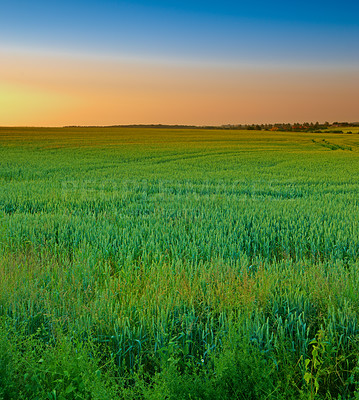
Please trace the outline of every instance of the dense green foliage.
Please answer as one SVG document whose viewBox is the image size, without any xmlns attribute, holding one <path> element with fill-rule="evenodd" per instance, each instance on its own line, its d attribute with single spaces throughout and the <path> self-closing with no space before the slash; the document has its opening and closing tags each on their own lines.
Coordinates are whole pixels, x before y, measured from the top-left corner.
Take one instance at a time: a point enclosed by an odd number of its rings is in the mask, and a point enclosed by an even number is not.
<svg viewBox="0 0 359 400">
<path fill-rule="evenodd" d="M 359 134 L 260 132 L 254 131 L 115 128 L 19 129 L 0 128 L 0 399 L 299 399 L 359 399 Z"/>
</svg>

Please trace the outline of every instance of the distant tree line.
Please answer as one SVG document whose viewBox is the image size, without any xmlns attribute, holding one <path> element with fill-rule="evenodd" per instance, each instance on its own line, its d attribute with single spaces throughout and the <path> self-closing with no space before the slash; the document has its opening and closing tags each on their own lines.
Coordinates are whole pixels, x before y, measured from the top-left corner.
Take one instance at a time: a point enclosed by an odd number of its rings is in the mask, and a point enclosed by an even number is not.
<svg viewBox="0 0 359 400">
<path fill-rule="evenodd" d="M 343 133 L 343 130 L 333 129 L 329 128 L 350 127 L 359 127 L 359 122 L 349 123 L 351 122 L 334 122 L 331 124 L 327 121 L 323 123 L 316 122 L 292 123 L 259 124 L 232 125 L 224 125 L 220 128 L 225 129 L 258 130 L 273 131 L 277 131 L 310 132 L 315 132 L 319 133 L 323 130 L 328 133 Z"/>
<path fill-rule="evenodd" d="M 343 131 L 334 128 L 346 127 L 359 127 L 359 122 L 335 122 L 331 123 L 327 122 L 321 123 L 317 122 L 291 123 L 258 124 L 227 124 L 219 126 L 207 125 L 197 126 L 199 125 L 186 125 L 146 124 L 113 125 L 109 126 L 66 126 L 63 128 L 78 128 L 76 127 L 94 128 L 98 127 L 105 128 L 126 127 L 127 128 L 155 128 L 178 129 L 220 129 L 243 130 L 254 130 L 277 131 L 309 132 L 320 133 L 324 128 L 326 133 L 343 133 Z"/>
</svg>

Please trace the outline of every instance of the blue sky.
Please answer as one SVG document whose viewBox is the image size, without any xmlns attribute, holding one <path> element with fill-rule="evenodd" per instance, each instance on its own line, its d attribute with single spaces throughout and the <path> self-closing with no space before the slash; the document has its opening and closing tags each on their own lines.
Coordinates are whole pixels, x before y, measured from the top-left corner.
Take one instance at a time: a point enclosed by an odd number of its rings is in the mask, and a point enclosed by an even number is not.
<svg viewBox="0 0 359 400">
<path fill-rule="evenodd" d="M 350 65 L 357 64 L 359 60 L 359 1 L 236 1 L 93 1 L 2 1 L 0 21 L 0 33 L 3 46 L 67 52 L 88 53 L 121 57 L 156 58 L 180 61 L 230 62 L 297 63 L 317 64 L 330 61 Z"/>
</svg>

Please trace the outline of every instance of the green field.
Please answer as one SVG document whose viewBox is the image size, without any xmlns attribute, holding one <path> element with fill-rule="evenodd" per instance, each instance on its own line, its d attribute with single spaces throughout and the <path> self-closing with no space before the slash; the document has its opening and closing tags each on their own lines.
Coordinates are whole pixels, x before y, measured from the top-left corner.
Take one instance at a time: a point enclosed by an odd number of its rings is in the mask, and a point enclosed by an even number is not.
<svg viewBox="0 0 359 400">
<path fill-rule="evenodd" d="M 359 398 L 359 134 L 296 133 L 253 131 L 122 128 L 0 128 L 0 399 L 354 399 Z"/>
</svg>

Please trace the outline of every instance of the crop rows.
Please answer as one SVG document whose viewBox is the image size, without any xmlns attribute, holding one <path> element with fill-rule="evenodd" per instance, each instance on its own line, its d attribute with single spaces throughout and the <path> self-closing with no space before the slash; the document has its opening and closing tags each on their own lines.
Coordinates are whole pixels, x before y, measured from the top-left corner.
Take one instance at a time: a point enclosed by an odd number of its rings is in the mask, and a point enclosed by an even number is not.
<svg viewBox="0 0 359 400">
<path fill-rule="evenodd" d="M 56 347 L 63 336 L 72 342 L 91 343 L 103 352 L 101 364 L 113 363 L 117 377 L 147 375 L 153 377 L 175 364 L 177 373 L 188 374 L 194 369 L 210 381 L 218 360 L 234 351 L 258 352 L 273 373 L 291 376 L 290 391 L 315 396 L 311 382 L 320 381 L 319 394 L 354 396 L 359 365 L 359 296 L 357 290 L 359 282 L 359 161 L 357 136 L 328 134 L 324 139 L 336 145 L 336 150 L 317 145 L 323 134 L 175 130 L 120 128 L 99 131 L 78 128 L 58 130 L 0 130 L 0 209 L 0 316 L 16 331 L 35 336 L 41 343 Z M 320 362 L 314 365 L 315 347 L 321 349 Z M 127 382 L 126 391 L 134 385 Z"/>
</svg>

